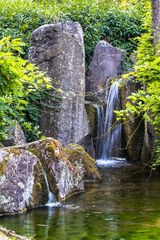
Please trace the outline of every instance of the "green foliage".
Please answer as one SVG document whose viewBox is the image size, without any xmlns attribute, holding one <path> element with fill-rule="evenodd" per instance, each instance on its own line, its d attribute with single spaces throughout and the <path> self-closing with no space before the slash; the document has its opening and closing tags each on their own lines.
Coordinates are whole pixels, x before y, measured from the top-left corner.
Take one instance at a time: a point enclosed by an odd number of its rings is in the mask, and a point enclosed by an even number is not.
<svg viewBox="0 0 160 240">
<path fill-rule="evenodd" d="M 158 136 L 160 133 L 160 56 L 156 54 L 153 44 L 153 41 L 151 25 L 151 14 L 147 14 L 149 15 L 145 17 L 145 27 L 148 31 L 138 38 L 139 43 L 137 50 L 137 61 L 134 68 L 134 71 L 123 77 L 129 78 L 127 77 L 133 76 L 141 85 L 141 89 L 134 93 L 127 99 L 131 100 L 127 102 L 126 109 L 118 114 L 120 118 L 121 117 L 130 117 L 135 114 L 142 115 L 145 121 L 151 123 L 155 128 L 157 141 L 156 142 L 155 156 L 156 156 L 155 160 L 153 164 L 154 167 L 160 165 L 159 153 L 160 151 L 160 141 L 158 140 Z M 160 46 L 157 46 L 157 51 L 160 51 Z M 151 10 L 151 5 L 150 8 Z"/>
<path fill-rule="evenodd" d="M 27 56 L 28 50 L 30 43 L 31 35 L 33 30 L 42 25 L 48 23 L 54 23 L 58 21 L 69 20 L 78 21 L 82 26 L 84 33 L 84 39 L 87 64 L 90 63 L 94 49 L 99 40 L 105 39 L 115 46 L 119 47 L 127 51 L 127 58 L 136 47 L 138 41 L 131 39 L 140 36 L 144 29 L 142 23 L 143 1 L 134 0 L 130 1 L 108 0 L 98 0 L 94 1 L 84 0 L 81 1 L 77 0 L 69 1 L 71 0 L 38 0 L 0 0 L 0 38 L 3 38 L 0 43 L 0 96 L 1 100 L 0 107 L 0 139 L 3 139 L 5 126 L 14 118 L 19 120 L 28 136 L 28 140 L 36 139 L 39 133 L 38 129 L 40 110 L 40 104 L 46 104 L 45 100 L 49 97 L 49 93 L 44 90 L 44 87 L 48 87 L 48 81 L 43 74 L 38 72 L 38 69 L 24 60 Z M 56 111 L 61 94 L 52 94 L 53 100 L 52 106 Z M 7 37 L 9 35 L 12 37 Z"/>
<path fill-rule="evenodd" d="M 69 5 L 64 9 L 63 10 L 63 19 L 71 21 L 76 21 L 80 23 L 82 27 L 84 34 L 85 51 L 86 55 L 86 60 L 88 64 L 91 60 L 93 54 L 93 50 L 98 42 L 101 38 L 102 34 L 101 28 L 102 24 L 102 19 L 104 16 L 104 11 L 97 8 L 96 7 L 94 3 L 89 3 L 91 2 L 87 1 L 83 4 L 83 0 L 82 2 L 78 2 L 74 1 L 75 2 L 71 4 L 73 5 Z"/>
<path fill-rule="evenodd" d="M 20 39 L 11 39 L 11 37 L 4 37 L 0 42 L 0 141 L 5 137 L 5 127 L 10 124 L 12 119 L 17 119 L 22 125 L 26 132 L 30 132 L 35 135 L 39 134 L 38 130 L 37 132 L 38 126 L 34 128 L 31 123 L 27 122 L 25 112 L 28 105 L 27 99 L 29 95 L 37 92 L 44 89 L 51 89 L 50 81 L 45 75 L 45 74 L 39 71 L 37 67 L 27 61 L 22 59 L 19 55 L 22 51 L 22 47 L 25 44 L 21 42 Z"/>
<path fill-rule="evenodd" d="M 152 37 L 150 33 L 150 32 L 145 34 L 138 40 L 140 40 L 139 45 L 137 51 L 137 62 L 135 66 L 135 71 L 124 77 L 128 77 L 130 75 L 134 76 L 141 84 L 141 89 L 137 92 L 132 94 L 129 98 L 132 101 L 127 103 L 127 108 L 124 112 L 131 112 L 139 114 L 143 114 L 145 120 L 148 121 L 159 128 L 160 124 L 160 56 L 156 55 L 154 51 L 154 48 L 152 42 Z"/>
<path fill-rule="evenodd" d="M 141 35 L 142 31 L 141 22 L 141 18 L 138 17 L 138 13 L 139 14 L 137 10 L 128 11 L 126 10 L 110 9 L 110 10 L 106 12 L 106 15 L 103 21 L 102 30 L 104 38 L 115 46 L 124 49 L 128 52 L 131 53 L 136 47 L 135 41 L 133 39 L 136 37 Z"/>
<path fill-rule="evenodd" d="M 88 0 L 81 0 L 83 1 L 76 0 L 48 1 L 16 0 L 8 0 L 4 1 L 0 0 L 0 37 L 11 35 L 14 38 L 21 38 L 26 44 L 23 48 L 25 57 L 27 54 L 32 31 L 41 25 L 48 23 L 52 23 L 64 20 L 69 20 L 78 21 L 82 26 L 84 33 L 84 37 L 87 65 L 90 61 L 93 53 L 93 50 L 100 39 L 105 39 L 115 46 L 119 47 L 127 51 L 128 56 L 135 48 L 137 43 L 131 39 L 140 36 L 143 30 L 141 23 L 141 14 L 142 8 L 139 3 L 133 7 L 127 8 L 123 2 L 120 6 L 118 1 L 109 1 L 99 0 L 92 2 Z"/>
</svg>

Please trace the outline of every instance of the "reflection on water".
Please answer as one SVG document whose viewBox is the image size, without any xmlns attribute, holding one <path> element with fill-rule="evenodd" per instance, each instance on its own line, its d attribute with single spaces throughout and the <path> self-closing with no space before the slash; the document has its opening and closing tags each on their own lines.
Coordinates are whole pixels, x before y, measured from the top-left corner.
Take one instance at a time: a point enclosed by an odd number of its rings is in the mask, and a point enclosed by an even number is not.
<svg viewBox="0 0 160 240">
<path fill-rule="evenodd" d="M 138 170 L 140 166 L 125 164 L 121 164 L 116 167 L 114 165 L 102 165 L 100 168 L 103 174 L 103 179 L 102 183 L 89 185 L 86 186 L 86 193 L 81 195 L 75 196 L 60 207 L 52 208 L 48 208 L 46 207 L 34 210 L 26 214 L 18 216 L 0 218 L 0 224 L 14 230 L 18 233 L 23 235 L 34 236 L 36 240 L 95 240 L 103 239 L 106 240 L 135 240 L 160 239 L 160 176 L 154 176 L 148 182 L 147 179 L 149 175 L 148 173 L 144 174 Z"/>
</svg>

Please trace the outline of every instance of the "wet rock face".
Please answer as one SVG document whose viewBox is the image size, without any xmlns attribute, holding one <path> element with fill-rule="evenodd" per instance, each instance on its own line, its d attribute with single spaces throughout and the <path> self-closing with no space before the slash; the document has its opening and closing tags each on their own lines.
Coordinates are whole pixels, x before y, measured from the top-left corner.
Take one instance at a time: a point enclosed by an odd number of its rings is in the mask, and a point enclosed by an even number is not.
<svg viewBox="0 0 160 240">
<path fill-rule="evenodd" d="M 106 86 L 109 78 L 112 77 L 116 77 L 116 76 L 121 74 L 122 72 L 122 68 L 123 54 L 121 50 L 117 48 L 114 47 L 105 41 L 100 41 L 97 45 L 95 49 L 93 58 L 91 63 L 87 71 L 86 80 L 86 91 L 89 92 L 99 92 L 98 95 L 102 100 L 104 99 L 106 90 Z"/>
<path fill-rule="evenodd" d="M 94 139 L 93 142 L 95 146 L 97 134 L 98 121 L 97 116 L 96 104 L 95 106 L 94 103 L 90 102 L 86 102 L 85 107 L 86 105 L 86 110 L 88 117 L 91 128 L 92 139 Z"/>
<path fill-rule="evenodd" d="M 58 111 L 45 108 L 42 110 L 41 117 L 41 129 L 44 135 L 58 139 L 64 146 L 71 142 L 77 143 L 90 133 L 87 117 L 84 104 L 85 90 L 85 59 L 83 37 L 81 26 L 78 23 L 68 22 L 52 24 L 42 26 L 35 30 L 32 35 L 31 47 L 29 53 L 29 59 L 38 66 L 40 66 L 41 70 L 46 72 L 48 76 L 52 79 L 52 84 L 63 91 L 63 96 L 59 101 Z M 51 105 L 49 99 L 46 104 Z"/>
<path fill-rule="evenodd" d="M 26 211 L 29 209 L 37 207 L 46 203 L 48 199 L 48 191 L 44 173 L 45 171 L 48 182 L 49 188 L 59 202 L 74 194 L 79 193 L 84 191 L 84 180 L 99 180 L 100 175 L 95 165 L 95 161 L 87 154 L 83 148 L 78 145 L 63 149 L 61 144 L 57 140 L 50 138 L 18 146 L 14 146 L 0 149 L 0 215 L 20 213 Z"/>
<path fill-rule="evenodd" d="M 13 121 L 12 125 L 7 127 L 7 132 L 8 132 L 7 136 L 5 140 L 3 140 L 2 144 L 7 147 L 8 146 L 20 145 L 26 143 L 26 141 L 24 133 L 19 123 L 15 120 L 16 121 Z"/>
<path fill-rule="evenodd" d="M 144 123 L 141 118 L 135 115 L 135 116 L 123 123 L 123 137 L 124 141 L 123 143 L 126 155 L 128 160 L 132 161 L 137 162 L 141 160 L 141 154 L 143 146 L 144 134 Z M 120 89 L 120 95 L 122 107 L 122 109 L 125 109 L 126 108 L 126 104 L 128 100 L 127 97 L 138 90 L 139 86 L 135 81 L 134 83 L 134 79 L 127 79 L 129 80 L 124 79 L 122 83 L 122 87 Z"/>
</svg>

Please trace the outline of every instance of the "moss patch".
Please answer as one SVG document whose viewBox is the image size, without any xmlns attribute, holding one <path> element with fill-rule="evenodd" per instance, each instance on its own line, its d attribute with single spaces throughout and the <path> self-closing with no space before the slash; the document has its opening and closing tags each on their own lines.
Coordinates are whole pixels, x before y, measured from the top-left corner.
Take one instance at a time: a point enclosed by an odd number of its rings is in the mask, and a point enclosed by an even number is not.
<svg viewBox="0 0 160 240">
<path fill-rule="evenodd" d="M 7 165 L 9 157 L 9 153 L 6 152 L 6 154 L 3 158 L 3 160 L 0 164 L 0 176 L 2 176 L 6 174 Z"/>
<path fill-rule="evenodd" d="M 87 114 L 88 116 L 89 121 L 92 132 L 93 137 L 96 137 L 97 131 L 97 112 L 95 106 L 91 103 L 86 103 L 85 105 Z"/>
<path fill-rule="evenodd" d="M 71 144 L 64 148 L 64 150 L 69 160 L 74 163 L 74 161 L 82 161 L 82 162 L 84 166 L 85 178 L 86 181 L 90 181 L 99 180 L 101 179 L 101 175 L 99 171 L 96 166 L 96 160 L 91 157 L 90 156 L 87 152 L 85 152 L 84 148 L 77 144 Z"/>
<path fill-rule="evenodd" d="M 4 160 L 0 165 L 0 176 L 5 175 L 6 171 L 7 164 L 7 160 Z"/>
</svg>

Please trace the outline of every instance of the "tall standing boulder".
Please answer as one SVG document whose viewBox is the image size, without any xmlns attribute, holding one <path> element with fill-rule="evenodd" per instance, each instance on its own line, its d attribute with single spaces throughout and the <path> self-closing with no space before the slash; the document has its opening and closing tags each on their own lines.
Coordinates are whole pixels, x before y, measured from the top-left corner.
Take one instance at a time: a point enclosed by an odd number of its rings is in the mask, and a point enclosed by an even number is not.
<svg viewBox="0 0 160 240">
<path fill-rule="evenodd" d="M 97 45 L 94 51 L 94 55 L 91 63 L 87 71 L 86 80 L 86 91 L 89 92 L 98 92 L 98 95 L 103 101 L 105 96 L 106 90 L 106 86 L 110 77 L 111 78 L 118 76 L 122 73 L 122 69 L 123 53 L 119 48 L 114 47 L 105 41 L 100 41 Z"/>
<path fill-rule="evenodd" d="M 31 46 L 29 53 L 29 59 L 38 66 L 39 66 L 41 70 L 46 72 L 48 76 L 52 79 L 52 86 L 62 89 L 62 97 L 59 101 L 58 111 L 52 109 L 53 106 L 48 98 L 46 105 L 52 108 L 43 107 L 41 114 L 41 129 L 44 135 L 56 138 L 65 146 L 70 143 L 84 143 L 86 137 L 90 135 L 90 131 L 84 104 L 85 96 L 85 57 L 82 28 L 78 23 L 70 22 L 63 22 L 61 23 L 44 25 L 35 30 L 32 35 Z M 52 95 L 52 90 L 50 94 Z"/>
</svg>

